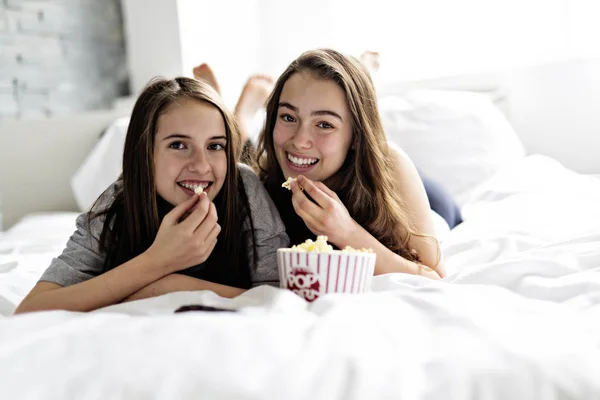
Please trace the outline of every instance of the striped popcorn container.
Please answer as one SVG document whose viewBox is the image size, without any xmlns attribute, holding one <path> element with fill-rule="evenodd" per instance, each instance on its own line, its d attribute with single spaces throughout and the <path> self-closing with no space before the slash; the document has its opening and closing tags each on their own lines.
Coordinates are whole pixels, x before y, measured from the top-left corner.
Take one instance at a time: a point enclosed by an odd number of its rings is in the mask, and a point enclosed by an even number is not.
<svg viewBox="0 0 600 400">
<path fill-rule="evenodd" d="M 277 254 L 280 282 L 280 287 L 289 289 L 310 302 L 327 293 L 358 293 L 370 291 L 376 258 L 375 253 L 359 252 L 343 252 L 339 251 L 327 252 L 303 252 L 283 248 L 278 250 Z"/>
</svg>

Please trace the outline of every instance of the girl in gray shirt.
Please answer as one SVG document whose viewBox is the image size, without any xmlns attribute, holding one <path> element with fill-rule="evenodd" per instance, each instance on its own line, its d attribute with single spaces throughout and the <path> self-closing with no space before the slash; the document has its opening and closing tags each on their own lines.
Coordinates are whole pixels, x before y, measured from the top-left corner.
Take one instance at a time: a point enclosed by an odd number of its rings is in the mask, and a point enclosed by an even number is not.
<svg viewBox="0 0 600 400">
<path fill-rule="evenodd" d="M 276 249 L 290 245 L 284 226 L 275 207 L 260 181 L 250 168 L 237 163 L 241 149 L 241 137 L 236 123 L 216 92 L 206 83 L 187 78 L 177 78 L 172 80 L 156 79 L 150 82 L 139 97 L 133 110 L 125 142 L 122 177 L 103 193 L 90 210 L 77 218 L 77 229 L 68 242 L 62 254 L 54 259 L 37 284 L 19 306 L 16 313 L 48 309 L 86 311 L 117 303 L 183 290 L 211 290 L 222 296 L 233 297 L 254 286 L 263 284 L 278 285 Z"/>
</svg>

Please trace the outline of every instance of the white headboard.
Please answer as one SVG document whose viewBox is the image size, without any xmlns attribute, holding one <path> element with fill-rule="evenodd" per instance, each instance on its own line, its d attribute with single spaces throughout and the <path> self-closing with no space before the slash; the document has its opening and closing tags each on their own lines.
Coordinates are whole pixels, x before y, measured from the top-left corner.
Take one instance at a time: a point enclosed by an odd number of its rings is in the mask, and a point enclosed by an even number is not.
<svg viewBox="0 0 600 400">
<path fill-rule="evenodd" d="M 79 114 L 35 120 L 0 120 L 0 195 L 2 201 L 0 205 L 3 218 L 3 230 L 9 228 L 26 214 L 35 212 L 58 211 L 76 211 L 77 207 L 71 188 L 71 178 L 84 159 L 95 145 L 103 131 L 116 119 L 125 114 L 115 111 L 104 111 Z"/>
</svg>

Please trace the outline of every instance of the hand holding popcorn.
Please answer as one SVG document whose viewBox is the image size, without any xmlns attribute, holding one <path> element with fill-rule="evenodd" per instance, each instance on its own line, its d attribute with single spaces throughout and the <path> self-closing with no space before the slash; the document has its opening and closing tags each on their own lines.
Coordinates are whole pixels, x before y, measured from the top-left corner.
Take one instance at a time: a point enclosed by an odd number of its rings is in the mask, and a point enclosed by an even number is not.
<svg viewBox="0 0 600 400">
<path fill-rule="evenodd" d="M 326 187 L 322 182 L 315 182 L 299 174 L 296 181 L 290 184 L 293 193 L 292 198 L 292 202 L 295 212 L 302 218 L 309 229 L 316 235 L 323 235 L 328 237 L 330 242 L 341 248 L 344 247 L 348 237 L 351 237 L 359 227 L 352 217 L 335 192 Z M 307 193 L 315 202 L 310 200 L 305 193 Z M 303 187 L 304 191 L 299 188 L 299 184 Z"/>
<path fill-rule="evenodd" d="M 297 181 L 297 179 L 292 177 L 288 177 L 288 178 L 281 186 L 286 189 L 291 190 L 291 183 Z"/>
</svg>

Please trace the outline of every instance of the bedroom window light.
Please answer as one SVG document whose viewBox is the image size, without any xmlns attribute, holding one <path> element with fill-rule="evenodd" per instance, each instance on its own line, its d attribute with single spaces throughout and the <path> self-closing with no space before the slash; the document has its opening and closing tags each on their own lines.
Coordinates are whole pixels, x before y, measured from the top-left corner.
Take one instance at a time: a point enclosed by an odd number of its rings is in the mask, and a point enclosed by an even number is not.
<svg viewBox="0 0 600 400">
<path fill-rule="evenodd" d="M 233 106 L 248 75 L 257 71 L 277 77 L 291 60 L 307 49 L 321 47 L 331 47 L 356 56 L 367 50 L 379 51 L 381 59 L 381 67 L 377 75 L 380 82 L 417 80 L 475 73 L 489 73 L 583 57 L 600 57 L 600 47 L 596 45 L 600 30 L 595 18 L 600 12 L 600 3 L 596 0 L 397 0 L 305 0 L 301 6 L 291 0 L 264 0 L 201 2 L 196 0 L 154 1 L 152 8 L 144 1 L 124 0 L 131 73 L 135 93 L 152 75 L 174 73 L 189 74 L 194 65 L 207 61 L 222 77 L 222 94 L 228 105 Z M 154 55 L 158 44 L 161 51 L 169 55 L 157 65 Z M 198 25 L 196 16 L 204 13 L 215 16 Z M 223 29 L 220 16 L 226 16 L 229 26 L 237 26 L 237 30 Z M 198 42 L 199 38 L 210 36 L 219 31 L 219 40 Z M 154 29 L 157 20 L 164 25 L 159 32 Z"/>
<path fill-rule="evenodd" d="M 593 18 L 600 13 L 600 3 L 596 0 L 427 0 L 419 1 L 401 0 L 394 2 L 383 0 L 355 1 L 340 0 L 322 0 L 335 6 L 336 18 L 329 19 L 338 25 L 333 40 L 340 50 L 359 56 L 366 49 L 380 52 L 381 66 L 377 76 L 380 81 L 401 80 L 417 80 L 475 73 L 488 73 L 568 60 L 572 58 L 600 56 L 600 50 L 594 38 L 600 36 L 600 27 Z"/>
</svg>

